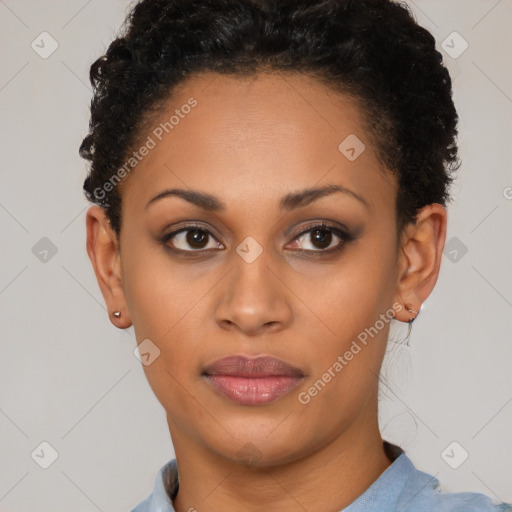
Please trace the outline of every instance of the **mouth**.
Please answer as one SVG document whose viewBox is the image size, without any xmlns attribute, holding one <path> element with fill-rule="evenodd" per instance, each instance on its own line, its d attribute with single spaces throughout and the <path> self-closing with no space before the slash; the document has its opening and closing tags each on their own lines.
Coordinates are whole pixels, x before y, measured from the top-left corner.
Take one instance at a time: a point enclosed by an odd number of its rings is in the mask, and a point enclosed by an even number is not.
<svg viewBox="0 0 512 512">
<path fill-rule="evenodd" d="M 297 387 L 303 380 L 305 376 L 301 370 L 279 359 L 267 356 L 250 357 L 237 355 L 219 359 L 205 369 L 202 375 L 215 391 L 225 397 L 241 405 L 263 405 L 276 401 Z"/>
</svg>

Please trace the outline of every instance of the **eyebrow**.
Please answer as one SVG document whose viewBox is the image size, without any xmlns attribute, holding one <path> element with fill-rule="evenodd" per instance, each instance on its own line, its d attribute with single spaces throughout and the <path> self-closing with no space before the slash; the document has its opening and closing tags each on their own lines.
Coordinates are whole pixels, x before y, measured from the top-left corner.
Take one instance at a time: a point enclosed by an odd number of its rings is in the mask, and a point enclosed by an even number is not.
<svg viewBox="0 0 512 512">
<path fill-rule="evenodd" d="M 370 211 L 370 205 L 367 200 L 355 192 L 343 186 L 331 184 L 321 187 L 311 188 L 289 193 L 281 198 L 279 205 L 281 210 L 285 210 L 289 211 L 301 207 L 305 206 L 320 198 L 336 193 L 342 193 L 354 198 L 361 202 Z M 161 199 L 174 196 L 179 197 L 198 207 L 208 211 L 221 212 L 226 210 L 226 205 L 218 198 L 210 194 L 198 191 L 172 188 L 164 190 L 151 199 L 146 205 L 146 209 L 152 204 Z"/>
</svg>

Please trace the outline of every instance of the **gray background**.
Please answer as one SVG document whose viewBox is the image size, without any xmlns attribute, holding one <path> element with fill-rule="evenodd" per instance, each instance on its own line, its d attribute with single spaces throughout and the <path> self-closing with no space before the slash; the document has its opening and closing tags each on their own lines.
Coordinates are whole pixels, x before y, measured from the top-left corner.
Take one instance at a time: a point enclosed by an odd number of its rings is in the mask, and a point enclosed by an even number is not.
<svg viewBox="0 0 512 512">
<path fill-rule="evenodd" d="M 174 455 L 163 410 L 154 397 L 133 351 L 137 344 L 131 329 L 122 332 L 111 325 L 85 249 L 85 211 L 88 205 L 80 192 L 87 168 L 78 155 L 78 146 L 86 133 L 91 92 L 88 80 L 88 68 L 112 40 L 130 5 L 126 0 L 33 1 L 0 0 L 0 39 L 1 165 L 0 220 L 2 231 L 2 256 L 0 268 L 1 344 L 0 373 L 0 511 L 12 511 L 129 510 L 150 493 L 158 469 Z M 512 181 L 510 162 L 512 105 L 511 36 L 512 2 L 508 0 L 418 0 L 409 2 L 419 22 L 433 32 L 454 80 L 455 101 L 461 117 L 460 155 L 464 162 L 453 190 L 455 201 L 449 207 L 448 243 L 438 284 L 414 325 L 409 347 L 392 343 L 384 365 L 380 417 L 384 437 L 403 446 L 417 467 L 438 477 L 447 491 L 477 491 L 512 502 L 512 385 L 511 310 L 512 306 L 511 237 Z M 58 42 L 58 49 L 45 60 L 30 46 L 33 40 L 41 53 L 52 48 L 45 30 Z M 39 465 L 50 462 L 51 452 L 39 443 L 47 441 L 59 456 L 46 470 Z M 396 325 L 395 339 L 405 338 L 405 324 Z M 470 45 L 458 56 L 464 44 L 455 31 Z"/>
</svg>

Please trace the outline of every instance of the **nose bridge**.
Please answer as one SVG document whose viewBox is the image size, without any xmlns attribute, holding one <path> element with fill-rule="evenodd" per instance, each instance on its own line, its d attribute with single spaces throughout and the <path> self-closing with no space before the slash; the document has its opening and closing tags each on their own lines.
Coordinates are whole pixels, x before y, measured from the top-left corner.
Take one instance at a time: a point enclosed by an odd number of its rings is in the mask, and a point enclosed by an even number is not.
<svg viewBox="0 0 512 512">
<path fill-rule="evenodd" d="M 234 270 L 231 276 L 230 283 L 230 289 L 231 299 L 240 304 L 245 304 L 245 307 L 255 309 L 253 310 L 262 309 L 272 301 L 278 292 L 275 288 L 275 278 L 269 270 L 271 255 L 271 251 L 260 244 L 252 237 L 247 237 L 236 249 L 233 255 L 233 260 Z"/>
<path fill-rule="evenodd" d="M 272 251 L 263 247 L 255 238 L 249 236 L 245 239 L 233 250 L 232 261 L 233 269 L 223 287 L 222 296 L 218 304 L 216 313 L 217 321 L 225 325 L 236 324 L 240 330 L 254 332 L 265 326 L 271 325 L 275 326 L 285 324 L 290 320 L 291 313 L 285 288 L 270 268 L 277 267 L 272 262 Z"/>
</svg>

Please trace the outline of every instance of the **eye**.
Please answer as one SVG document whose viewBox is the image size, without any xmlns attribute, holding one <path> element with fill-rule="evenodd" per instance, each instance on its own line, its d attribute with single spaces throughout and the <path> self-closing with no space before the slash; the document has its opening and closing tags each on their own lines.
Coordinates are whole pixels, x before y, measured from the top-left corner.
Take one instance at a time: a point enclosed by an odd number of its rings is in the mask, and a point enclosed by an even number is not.
<svg viewBox="0 0 512 512">
<path fill-rule="evenodd" d="M 345 244 L 354 239 L 351 235 L 336 227 L 321 223 L 312 226 L 295 237 L 292 243 L 295 247 L 291 247 L 303 252 L 330 253 L 341 249 Z M 165 235 L 161 240 L 162 244 L 171 250 L 178 252 L 186 252 L 190 253 L 222 248 L 223 247 L 206 228 L 198 225 L 189 225 Z M 308 249 L 308 244 L 312 247 Z"/>
<path fill-rule="evenodd" d="M 294 242 L 298 248 L 306 252 L 320 252 L 329 253 L 341 249 L 346 242 L 352 240 L 352 237 L 347 233 L 336 227 L 322 223 L 313 226 L 299 234 L 294 240 Z"/>
<path fill-rule="evenodd" d="M 172 240 L 172 244 L 169 248 L 187 252 L 194 252 L 211 249 L 219 248 L 219 243 L 215 241 L 215 240 L 209 231 L 202 227 L 193 225 L 195 226 L 188 226 L 168 234 L 162 238 L 162 243 L 168 246 L 170 241 Z M 209 239 L 212 239 L 212 242 L 208 248 Z"/>
</svg>

